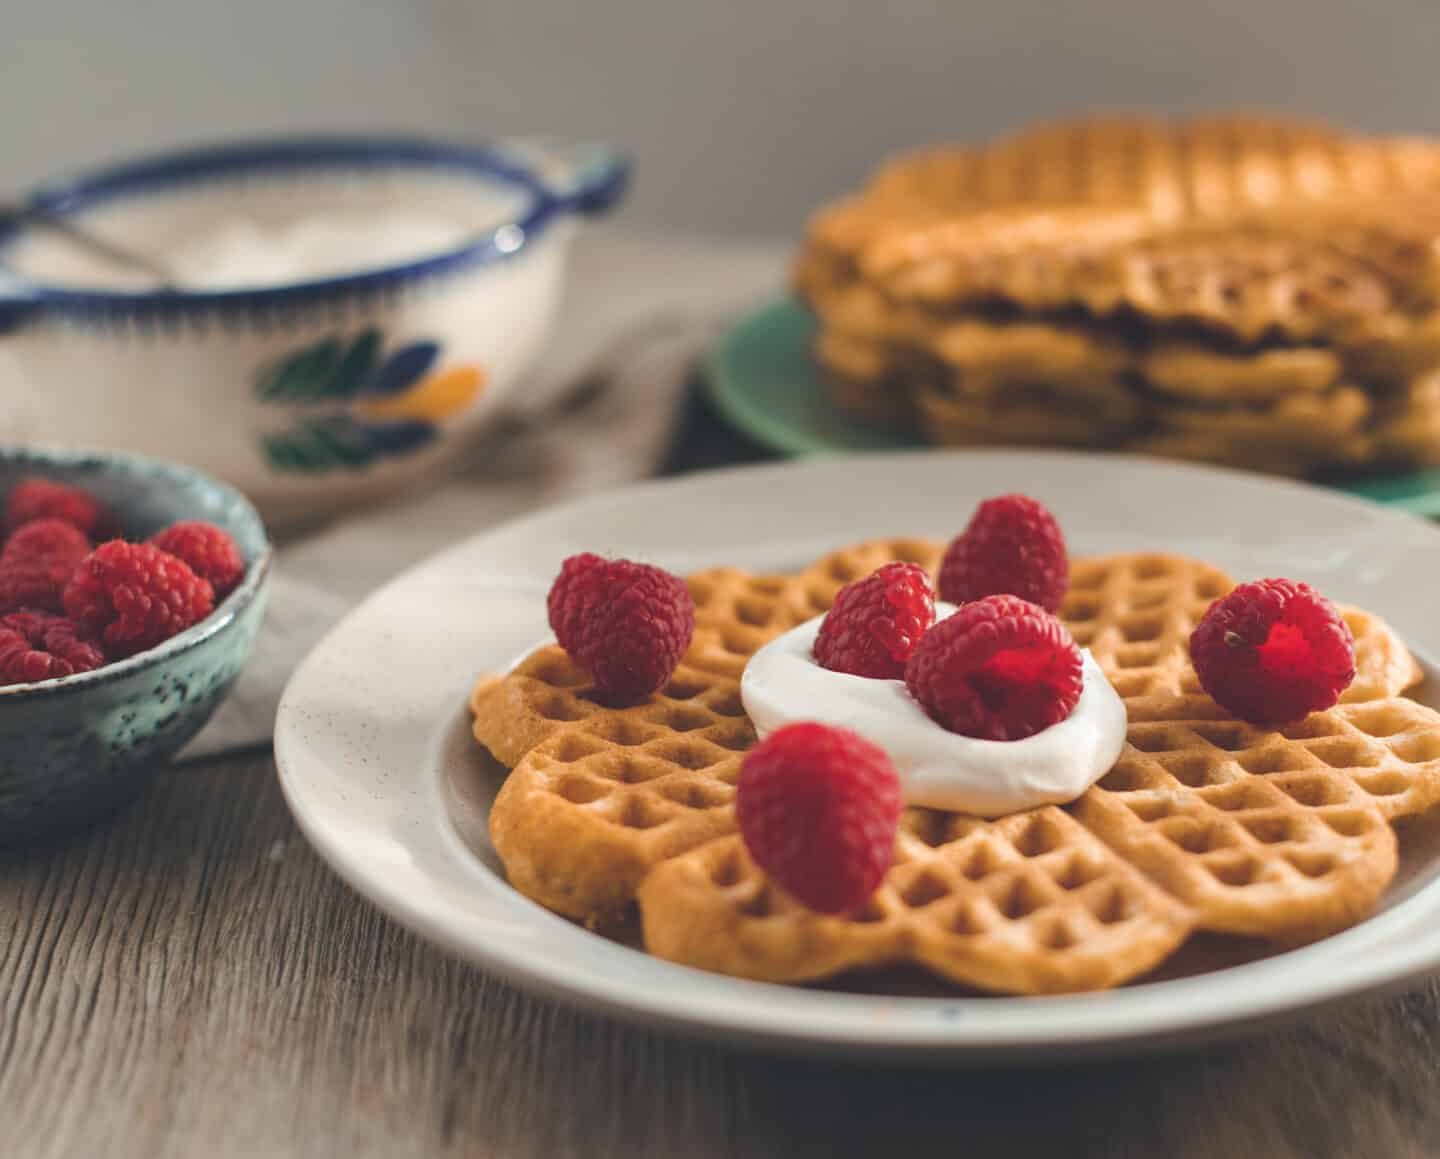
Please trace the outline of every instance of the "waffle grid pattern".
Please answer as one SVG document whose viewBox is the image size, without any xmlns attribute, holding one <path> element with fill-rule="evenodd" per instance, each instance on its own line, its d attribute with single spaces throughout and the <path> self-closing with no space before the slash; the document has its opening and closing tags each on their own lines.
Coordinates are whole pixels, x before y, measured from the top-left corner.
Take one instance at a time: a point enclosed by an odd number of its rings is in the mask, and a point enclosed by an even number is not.
<svg viewBox="0 0 1440 1159">
<path fill-rule="evenodd" d="M 1440 463 L 1440 264 L 1440 144 L 1412 139 L 1355 138 L 1303 123 L 1249 117 L 1188 122 L 1101 120 L 1046 126 L 974 149 L 936 150 L 885 165 L 862 192 L 816 214 L 796 265 L 795 285 L 821 322 L 814 353 L 838 405 L 864 422 L 921 432 L 942 444 L 1035 443 L 1130 447 L 1150 453 L 1235 464 L 1295 475 L 1376 465 L 1402 468 Z"/>
<path fill-rule="evenodd" d="M 639 898 L 647 948 L 666 958 L 741 976 L 793 982 L 899 961 L 914 962 L 951 981 L 991 990 L 1040 993 L 1108 987 L 1153 967 L 1199 928 L 1301 941 L 1351 923 L 1370 909 L 1396 869 L 1396 842 L 1388 820 L 1420 811 L 1440 798 L 1440 716 L 1397 694 L 1419 675 L 1407 651 L 1376 617 L 1349 609 L 1361 674 L 1348 702 L 1276 734 L 1229 719 L 1199 691 L 1183 645 L 1209 603 L 1234 585 L 1223 571 L 1155 552 L 1077 562 L 1062 616 L 1125 697 L 1131 720 L 1128 745 L 1113 771 L 1073 806 L 1037 810 L 989 822 L 919 809 L 906 810 L 894 868 L 869 905 L 847 919 L 813 915 L 763 878 L 734 831 L 733 793 L 743 751 L 755 740 L 738 697 L 745 658 L 775 635 L 827 609 L 839 587 L 898 557 L 935 569 L 941 546 L 918 539 L 872 543 L 833 553 L 795 577 L 755 576 L 728 568 L 699 573 L 688 581 L 697 602 L 697 637 L 669 687 L 640 705 L 610 709 L 589 700 L 586 677 L 556 646 L 540 649 L 507 678 L 481 683 L 473 699 L 476 738 L 513 768 L 491 814 L 492 838 L 516 888 L 559 912 L 593 922 Z"/>
</svg>

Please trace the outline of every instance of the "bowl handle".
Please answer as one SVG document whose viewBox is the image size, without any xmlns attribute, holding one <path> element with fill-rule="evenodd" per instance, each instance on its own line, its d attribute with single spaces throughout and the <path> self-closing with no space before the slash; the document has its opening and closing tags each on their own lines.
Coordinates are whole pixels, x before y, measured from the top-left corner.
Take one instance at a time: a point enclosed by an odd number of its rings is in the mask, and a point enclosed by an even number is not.
<svg viewBox="0 0 1440 1159">
<path fill-rule="evenodd" d="M 513 162 L 530 171 L 538 182 L 545 188 L 561 211 L 594 216 L 611 208 L 623 194 L 628 184 L 631 166 L 628 160 L 606 145 L 572 143 L 541 138 L 509 139 L 496 147 Z"/>
<path fill-rule="evenodd" d="M 39 297 L 34 289 L 22 282 L 0 264 L 0 337 L 17 328 L 40 306 Z M 7 201 L 0 204 L 0 231 L 9 232 L 24 220 L 24 212 L 19 204 L 12 204 Z"/>
<path fill-rule="evenodd" d="M 14 281 L 4 270 L 0 268 L 0 338 L 18 328 L 41 308 L 41 302 L 38 295 Z"/>
</svg>

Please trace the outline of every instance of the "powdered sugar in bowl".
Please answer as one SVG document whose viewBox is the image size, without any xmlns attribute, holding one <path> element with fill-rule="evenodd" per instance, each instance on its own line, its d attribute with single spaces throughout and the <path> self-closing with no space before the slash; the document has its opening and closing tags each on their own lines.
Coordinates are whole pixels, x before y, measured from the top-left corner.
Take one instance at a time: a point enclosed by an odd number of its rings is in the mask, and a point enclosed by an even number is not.
<svg viewBox="0 0 1440 1159">
<path fill-rule="evenodd" d="M 513 143 L 471 147 L 416 139 L 325 137 L 204 148 L 135 162 L 44 187 L 24 202 L 39 213 L 0 221 L 0 441 L 94 444 L 179 458 L 214 473 L 249 494 L 273 524 L 313 518 L 395 488 L 434 468 L 497 409 L 537 355 L 555 314 L 575 218 L 606 210 L 623 192 L 628 166 L 608 150 Z M 165 281 L 98 257 L 43 222 L 63 218 L 164 268 Z"/>
</svg>

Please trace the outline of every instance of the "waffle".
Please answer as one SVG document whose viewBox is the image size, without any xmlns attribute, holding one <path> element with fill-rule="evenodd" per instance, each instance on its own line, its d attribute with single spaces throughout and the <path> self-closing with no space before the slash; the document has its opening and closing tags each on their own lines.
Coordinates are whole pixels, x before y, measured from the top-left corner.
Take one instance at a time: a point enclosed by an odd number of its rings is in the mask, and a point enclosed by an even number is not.
<svg viewBox="0 0 1440 1159">
<path fill-rule="evenodd" d="M 515 888 L 562 914 L 597 924 L 638 898 L 647 949 L 674 961 L 752 978 L 795 982 L 898 961 L 912 961 L 946 979 L 987 990 L 1044 993 L 1109 987 L 1154 967 L 1199 928 L 1302 941 L 1356 920 L 1371 908 L 1396 869 L 1396 842 L 1388 821 L 1424 809 L 1440 796 L 1440 716 L 1398 695 L 1420 676 L 1413 658 L 1381 620 L 1357 609 L 1344 610 L 1357 640 L 1358 675 L 1343 704 L 1277 734 L 1229 720 L 1198 689 L 1184 643 L 1209 604 L 1233 586 L 1229 576 L 1204 564 L 1156 553 L 1076 562 L 1062 617 L 1106 671 L 1131 712 L 1130 741 L 1114 770 L 1076 804 L 986 821 L 915 808 L 905 811 L 893 869 L 869 904 L 849 917 L 824 917 L 803 909 L 756 870 L 734 830 L 732 800 L 742 754 L 755 740 L 739 699 L 739 678 L 749 656 L 771 638 L 827 609 L 840 587 L 899 557 L 935 570 L 940 544 L 893 539 L 835 552 L 796 576 L 759 576 L 729 569 L 700 572 L 688 581 L 697 605 L 696 637 L 669 686 L 640 704 L 613 709 L 594 702 L 586 675 L 555 645 L 539 649 L 506 677 L 481 682 L 472 697 L 476 738 L 512 770 L 491 811 L 491 836 Z"/>
<path fill-rule="evenodd" d="M 1153 390 L 1177 401 L 1196 405 L 1275 404 L 1290 395 L 1314 396 L 1338 384 L 1344 371 L 1342 360 L 1332 351 L 1310 347 L 1270 349 L 1248 354 L 1220 352 L 1192 342 L 1179 341 L 1155 345 L 1136 360 L 1135 371 Z"/>
<path fill-rule="evenodd" d="M 1167 553 L 1140 553 L 1072 561 L 1070 585 L 1059 613 L 1077 644 L 1089 650 L 1127 705 L 1182 695 L 1205 699 L 1188 657 L 1188 639 L 1213 602 L 1235 587 L 1230 575 L 1208 564 Z M 1343 704 L 1382 701 L 1397 697 L 1421 682 L 1423 673 L 1412 654 L 1384 621 L 1363 609 L 1337 605 L 1355 641 L 1356 675 L 1340 699 Z"/>
<path fill-rule="evenodd" d="M 796 267 L 796 286 L 821 323 L 815 353 L 835 403 L 862 422 L 916 429 L 933 443 L 1043 443 L 1120 448 L 1302 475 L 1440 463 L 1440 400 L 1425 386 L 1440 369 L 1440 145 L 1425 140 L 1353 137 L 1296 121 L 1239 117 L 1187 122 L 1105 118 L 1040 127 L 978 148 L 933 150 L 884 165 L 860 193 L 816 214 Z"/>
<path fill-rule="evenodd" d="M 1254 343 L 1273 335 L 1290 342 L 1334 341 L 1338 344 L 1384 342 L 1381 319 L 1403 332 L 1407 321 L 1428 322 L 1434 317 L 1440 269 L 1435 260 L 1440 193 L 1407 205 L 1321 207 L 1260 213 L 1228 220 L 1169 223 L 1106 210 L 1049 210 L 990 212 L 884 233 L 859 256 L 859 273 L 885 298 L 903 308 L 921 308 L 947 313 L 1002 304 L 1034 314 L 1079 310 L 1097 319 L 1126 314 L 1155 329 L 1185 325 L 1236 343 Z"/>
<path fill-rule="evenodd" d="M 1073 806 L 1076 819 L 1173 895 L 1191 904 L 1203 929 L 1303 942 L 1348 926 L 1367 914 L 1396 870 L 1396 840 L 1387 818 L 1427 808 L 1440 794 L 1440 734 L 1434 714 L 1403 698 L 1341 706 L 1276 733 L 1222 717 L 1206 699 L 1181 697 L 1151 699 L 1132 706 L 1127 745 L 1114 769 Z"/>
<path fill-rule="evenodd" d="M 1357 140 L 1321 123 L 1253 114 L 1174 120 L 1149 117 L 1102 116 L 1039 125 L 1005 137 L 982 150 L 943 148 L 922 151 L 882 166 L 867 191 L 874 200 L 937 203 L 951 209 L 969 205 L 1054 204 L 1133 205 L 1161 218 L 1214 217 L 1259 207 L 1363 199 L 1428 187 L 1435 178 L 1438 163 L 1430 143 L 1402 138 Z"/>
<path fill-rule="evenodd" d="M 1362 918 L 1395 872 L 1395 838 L 1387 820 L 1425 810 L 1440 797 L 1440 717 L 1399 694 L 1419 680 L 1421 670 L 1384 622 L 1360 609 L 1341 609 L 1356 639 L 1357 673 L 1340 706 L 1277 732 L 1234 721 L 1202 693 L 1188 660 L 1187 639 L 1213 599 L 1233 586 L 1226 575 L 1202 564 L 1159 554 L 1079 563 L 1061 613 L 1078 641 L 1088 646 L 1125 700 L 1129 717 L 1128 743 L 1114 769 L 1073 806 L 1074 817 L 1130 862 L 1194 908 L 1201 928 L 1294 941 L 1309 940 Z"/>
<path fill-rule="evenodd" d="M 1425 467 L 1440 466 L 1440 370 L 1421 377 L 1394 394 L 1378 409 L 1374 432 L 1374 438 L 1381 457 Z"/>
<path fill-rule="evenodd" d="M 641 886 L 640 900 L 647 948 L 661 958 L 726 974 L 773 982 L 799 982 L 826 978 L 850 970 L 911 961 L 948 980 L 987 990 L 1038 994 L 1109 988 L 1162 962 L 1189 936 L 1194 924 L 1190 909 L 1157 889 L 1063 811 L 1051 807 L 987 822 L 921 810 L 906 810 L 897 842 L 895 864 L 869 902 L 853 915 L 832 918 L 809 911 L 771 884 L 750 859 L 740 837 L 733 835 L 659 867 Z"/>
<path fill-rule="evenodd" d="M 1402 138 L 1352 138 L 1320 124 L 1254 115 L 1204 118 L 1178 122 L 1149 118 L 1099 117 L 1042 125 L 977 148 L 947 147 L 920 151 L 883 164 L 862 192 L 814 215 L 797 268 L 796 282 L 803 296 L 851 277 L 860 251 L 898 223 L 923 224 L 981 210 L 1019 206 L 1091 206 L 1136 209 L 1163 221 L 1226 217 L 1252 210 L 1370 200 L 1432 189 L 1440 180 L 1440 155 L 1429 142 Z"/>
<path fill-rule="evenodd" d="M 1188 339 L 1132 345 L 1103 330 L 1046 321 L 992 322 L 968 319 L 936 327 L 924 350 L 834 329 L 823 330 L 814 347 L 835 404 L 864 422 L 921 430 L 931 441 L 945 445 L 1016 443 L 1119 447 L 1164 456 L 1253 467 L 1294 475 L 1369 465 L 1429 465 L 1440 460 L 1440 375 L 1433 373 L 1398 389 L 1375 384 L 1368 390 L 1345 377 L 1345 366 L 1337 352 L 1314 347 L 1277 348 L 1246 352 L 1210 350 Z"/>
<path fill-rule="evenodd" d="M 826 610 L 839 588 L 894 558 L 912 559 L 934 570 L 939 548 L 926 542 L 901 540 L 873 544 L 828 556 L 796 577 L 757 576 L 729 568 L 700 572 L 686 581 L 696 604 L 696 630 L 690 647 L 667 686 L 641 705 L 610 709 L 594 701 L 588 676 L 557 645 L 538 649 L 503 679 L 481 681 L 471 698 L 475 738 L 511 770 L 489 818 L 492 840 L 514 887 L 549 908 L 573 918 L 598 922 L 631 904 L 640 881 L 655 865 L 719 834 L 733 831 L 731 803 L 741 755 L 756 739 L 739 699 L 739 679 L 748 657 L 772 638 Z"/>
</svg>

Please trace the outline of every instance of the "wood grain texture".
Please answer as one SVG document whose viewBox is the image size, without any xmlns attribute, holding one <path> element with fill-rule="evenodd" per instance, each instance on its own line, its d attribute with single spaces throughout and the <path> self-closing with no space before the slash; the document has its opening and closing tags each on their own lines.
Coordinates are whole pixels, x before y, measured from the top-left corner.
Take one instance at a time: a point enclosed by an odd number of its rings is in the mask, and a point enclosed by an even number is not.
<svg viewBox="0 0 1440 1159">
<path fill-rule="evenodd" d="M 350 892 L 307 848 L 284 808 L 268 752 L 163 771 L 148 795 L 106 824 L 62 844 L 0 855 L 0 1159 L 385 1159 L 457 1155 L 528 1159 L 641 1157 L 1012 1156 L 1404 1159 L 1440 1153 L 1440 986 L 1340 1011 L 1241 1045 L 1176 1057 L 1025 1073 L 892 1070 L 771 1058 L 629 1028 L 532 997 L 423 945 Z M 766 456 L 723 428 L 704 402 L 692 395 L 666 473 Z"/>
<path fill-rule="evenodd" d="M 6 1159 L 343 1156 L 348 1159 L 410 1155 L 565 1156 L 986 1156 L 1416 1156 L 1434 1154 L 1440 1128 L 1437 986 L 1314 1019 L 1300 1028 L 1202 1054 L 1020 1074 L 885 1070 L 770 1058 L 624 1027 L 531 997 L 428 948 L 353 895 L 310 853 L 285 812 L 268 754 L 166 770 L 143 800 L 98 829 L 63 844 L 0 856 L 0 1152 Z"/>
</svg>

